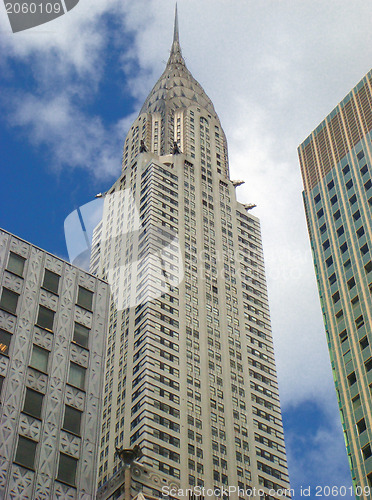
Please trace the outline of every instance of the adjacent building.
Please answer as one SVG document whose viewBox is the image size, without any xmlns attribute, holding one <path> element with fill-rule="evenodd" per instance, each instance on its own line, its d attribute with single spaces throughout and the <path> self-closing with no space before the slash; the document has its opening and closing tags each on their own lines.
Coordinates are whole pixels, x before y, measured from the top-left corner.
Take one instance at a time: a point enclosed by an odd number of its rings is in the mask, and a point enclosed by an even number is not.
<svg viewBox="0 0 372 500">
<path fill-rule="evenodd" d="M 165 70 L 146 100 L 125 141 L 121 176 L 105 195 L 104 215 L 94 234 L 90 271 L 109 281 L 112 289 L 98 477 L 101 498 L 121 498 L 127 486 L 127 499 L 141 492 L 150 497 L 162 498 L 162 492 L 193 487 L 217 489 L 231 487 L 230 498 L 247 498 L 254 488 L 262 490 L 261 499 L 285 498 L 289 484 L 273 346 L 259 221 L 249 210 L 254 206 L 237 202 L 235 190 L 243 182 L 230 180 L 226 137 L 213 104 L 187 68 L 181 52 L 176 15 L 173 44 Z M 117 449 L 128 449 L 138 447 L 143 455 L 133 470 L 131 486 L 126 485 Z"/>
<path fill-rule="evenodd" d="M 89 500 L 95 498 L 95 483 L 103 385 L 109 288 L 107 283 L 0 229 L 0 499 L 64 499 Z"/>
<path fill-rule="evenodd" d="M 298 148 L 304 185 L 304 198 L 308 227 L 325 324 L 332 367 L 353 482 L 358 496 L 362 488 L 372 486 L 372 301 L 372 85 L 372 72 L 369 72 Z"/>
</svg>

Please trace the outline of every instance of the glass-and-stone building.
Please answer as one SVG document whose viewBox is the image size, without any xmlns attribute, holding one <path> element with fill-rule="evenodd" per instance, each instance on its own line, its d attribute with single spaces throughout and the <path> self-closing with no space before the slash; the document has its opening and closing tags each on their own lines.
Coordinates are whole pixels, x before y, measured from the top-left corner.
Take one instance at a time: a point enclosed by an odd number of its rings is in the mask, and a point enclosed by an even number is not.
<svg viewBox="0 0 372 500">
<path fill-rule="evenodd" d="M 125 141 L 121 176 L 105 196 L 104 218 L 95 231 L 90 271 L 109 281 L 112 288 L 105 385 L 104 391 L 98 479 L 101 489 L 100 498 L 122 498 L 124 476 L 116 449 L 139 447 L 143 455 L 139 462 L 143 468 L 133 477 L 131 497 L 141 491 L 151 497 L 161 498 L 163 485 L 184 489 L 197 486 L 208 488 L 235 487 L 229 498 L 247 498 L 253 488 L 260 489 L 264 499 L 284 498 L 289 484 L 269 311 L 259 219 L 250 212 L 252 205 L 245 205 L 237 201 L 235 189 L 242 182 L 230 180 L 226 137 L 212 102 L 187 68 L 181 53 L 176 17 L 173 45 L 165 70 L 146 100 Z M 140 480 L 141 470 L 152 476 L 152 483 Z"/>
<path fill-rule="evenodd" d="M 95 498 L 99 431 L 101 414 L 109 291 L 107 283 L 0 229 L 0 499 L 48 499 L 91 500 Z"/>
<path fill-rule="evenodd" d="M 372 73 L 370 71 L 298 148 L 304 185 L 303 193 L 309 232 L 322 307 L 331 362 L 353 482 L 357 488 L 372 487 L 372 295 Z"/>
</svg>

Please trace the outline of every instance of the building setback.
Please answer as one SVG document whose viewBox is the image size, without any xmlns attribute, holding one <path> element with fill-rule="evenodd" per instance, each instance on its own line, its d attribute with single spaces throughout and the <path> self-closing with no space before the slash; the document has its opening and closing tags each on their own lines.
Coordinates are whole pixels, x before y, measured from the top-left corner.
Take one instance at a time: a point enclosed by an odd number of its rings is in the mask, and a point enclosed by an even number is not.
<svg viewBox="0 0 372 500">
<path fill-rule="evenodd" d="M 358 496 L 362 497 L 360 488 L 372 487 L 372 359 L 371 355 L 372 335 L 372 263 L 371 259 L 372 241 L 372 146 L 372 73 L 370 71 L 298 148 L 304 185 L 303 193 L 308 227 L 322 307 L 331 362 L 353 482 Z"/>
<path fill-rule="evenodd" d="M 107 283 L 0 229 L 0 499 L 64 499 L 87 500 L 95 498 L 98 440 L 103 385 L 109 288 Z"/>
<path fill-rule="evenodd" d="M 178 21 L 176 16 L 172 48 L 165 70 L 146 100 L 125 141 L 121 176 L 105 196 L 104 216 L 94 235 L 91 271 L 109 280 L 114 298 L 111 303 L 98 482 L 101 487 L 100 498 L 119 498 L 124 489 L 120 458 L 114 449 L 140 447 L 143 456 L 139 461 L 142 466 L 133 477 L 131 497 L 140 492 L 161 499 L 163 486 L 219 488 L 229 486 L 246 490 L 261 488 L 265 499 L 284 498 L 275 491 L 289 488 L 288 476 L 269 312 L 259 220 L 249 211 L 253 206 L 237 202 L 235 190 L 242 181 L 230 180 L 226 138 L 212 102 L 186 67 L 179 44 Z M 246 493 L 230 493 L 230 498 L 247 498 Z M 141 473 L 152 477 L 152 482 L 142 481 Z M 108 479 L 116 473 L 114 483 Z"/>
</svg>

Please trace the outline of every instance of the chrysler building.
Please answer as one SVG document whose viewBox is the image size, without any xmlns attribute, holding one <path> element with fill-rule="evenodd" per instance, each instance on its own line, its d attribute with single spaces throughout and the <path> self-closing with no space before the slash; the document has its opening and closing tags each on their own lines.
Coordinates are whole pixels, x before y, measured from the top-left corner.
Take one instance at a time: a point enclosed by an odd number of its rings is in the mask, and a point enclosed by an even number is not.
<svg viewBox="0 0 372 500">
<path fill-rule="evenodd" d="M 173 42 L 166 68 L 147 98 L 125 139 L 121 176 L 105 194 L 103 218 L 94 233 L 90 271 L 110 282 L 112 294 L 109 324 L 98 481 L 101 493 L 122 470 L 119 450 L 138 450 L 138 460 L 129 487 L 131 498 L 140 492 L 147 497 L 162 498 L 163 487 L 177 489 L 198 488 L 218 489 L 231 487 L 229 498 L 247 498 L 245 491 L 262 490 L 258 498 L 272 499 L 283 498 L 289 484 L 271 329 L 259 219 L 250 212 L 254 205 L 237 202 L 236 187 L 244 182 L 230 179 L 226 137 L 212 102 L 187 68 L 181 51 L 176 11 Z M 104 498 L 122 498 L 119 485 L 111 496 Z"/>
</svg>

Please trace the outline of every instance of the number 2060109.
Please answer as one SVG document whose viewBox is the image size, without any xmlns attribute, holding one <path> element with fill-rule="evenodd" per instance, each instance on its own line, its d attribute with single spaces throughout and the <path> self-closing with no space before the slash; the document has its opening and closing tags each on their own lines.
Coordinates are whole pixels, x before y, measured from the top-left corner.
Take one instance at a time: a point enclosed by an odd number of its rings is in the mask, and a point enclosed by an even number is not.
<svg viewBox="0 0 372 500">
<path fill-rule="evenodd" d="M 59 14 L 62 10 L 61 4 L 57 3 L 45 3 L 47 4 L 39 3 L 29 3 L 23 2 L 25 3 L 6 3 L 6 10 L 8 14 L 17 14 L 21 13 L 26 14 L 28 13 L 33 14 L 42 14 L 46 13 L 49 14 L 54 13 Z"/>
</svg>

